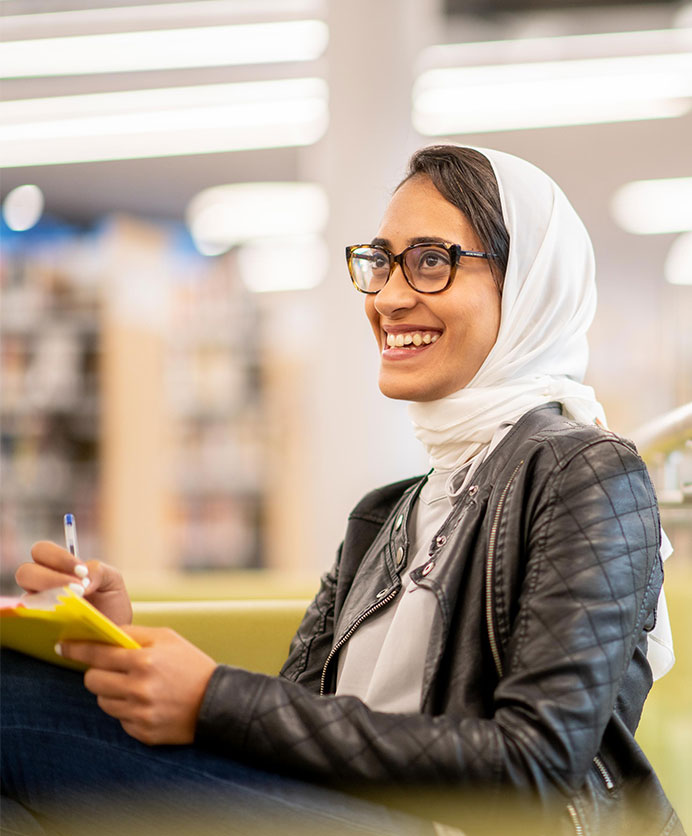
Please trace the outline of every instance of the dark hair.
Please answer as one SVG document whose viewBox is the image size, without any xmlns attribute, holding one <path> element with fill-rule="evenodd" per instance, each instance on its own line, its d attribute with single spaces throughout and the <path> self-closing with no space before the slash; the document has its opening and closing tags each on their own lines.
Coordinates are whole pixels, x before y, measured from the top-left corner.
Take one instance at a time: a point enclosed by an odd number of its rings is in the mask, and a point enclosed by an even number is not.
<svg viewBox="0 0 692 836">
<path fill-rule="evenodd" d="M 467 217 L 478 237 L 484 251 L 493 253 L 497 256 L 489 262 L 500 293 L 502 289 L 509 251 L 509 235 L 503 219 L 500 195 L 496 178 L 488 158 L 474 149 L 449 145 L 437 145 L 423 148 L 414 153 L 409 162 L 406 176 L 396 189 L 412 178 L 421 175 L 427 176 L 443 197 L 462 212 Z"/>
</svg>

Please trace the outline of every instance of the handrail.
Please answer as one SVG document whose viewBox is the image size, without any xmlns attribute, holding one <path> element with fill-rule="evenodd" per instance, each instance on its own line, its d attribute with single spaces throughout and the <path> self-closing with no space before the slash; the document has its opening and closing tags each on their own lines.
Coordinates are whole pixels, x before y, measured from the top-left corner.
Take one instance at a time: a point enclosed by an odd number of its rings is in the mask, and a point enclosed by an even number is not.
<svg viewBox="0 0 692 836">
<path fill-rule="evenodd" d="M 665 455 L 678 449 L 686 443 L 692 441 L 692 401 L 662 415 L 639 427 L 635 432 L 631 433 L 631 437 L 636 445 L 641 456 L 646 460 L 658 455 Z"/>
</svg>

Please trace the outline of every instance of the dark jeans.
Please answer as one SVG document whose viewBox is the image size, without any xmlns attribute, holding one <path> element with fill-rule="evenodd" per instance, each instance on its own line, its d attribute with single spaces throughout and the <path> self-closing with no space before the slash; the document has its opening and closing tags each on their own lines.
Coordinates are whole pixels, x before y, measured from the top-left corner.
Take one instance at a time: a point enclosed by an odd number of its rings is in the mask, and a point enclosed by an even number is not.
<svg viewBox="0 0 692 836">
<path fill-rule="evenodd" d="M 242 834 L 377 834 L 431 834 L 430 824 L 337 791 L 296 780 L 267 771 L 252 768 L 194 746 L 147 746 L 126 735 L 118 722 L 99 710 L 95 698 L 84 688 L 80 674 L 3 649 L 0 667 L 2 731 L 2 834 L 60 834 L 64 836 L 120 836 Z"/>
</svg>

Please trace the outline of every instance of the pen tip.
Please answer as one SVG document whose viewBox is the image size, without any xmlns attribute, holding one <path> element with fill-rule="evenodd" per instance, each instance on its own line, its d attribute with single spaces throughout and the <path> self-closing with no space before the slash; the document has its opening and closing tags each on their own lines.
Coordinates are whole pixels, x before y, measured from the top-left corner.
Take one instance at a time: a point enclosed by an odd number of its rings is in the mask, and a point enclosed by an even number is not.
<svg viewBox="0 0 692 836">
<path fill-rule="evenodd" d="M 71 513 L 67 513 L 64 517 L 64 524 L 69 525 L 74 525 L 75 521 L 74 515 Z"/>
</svg>

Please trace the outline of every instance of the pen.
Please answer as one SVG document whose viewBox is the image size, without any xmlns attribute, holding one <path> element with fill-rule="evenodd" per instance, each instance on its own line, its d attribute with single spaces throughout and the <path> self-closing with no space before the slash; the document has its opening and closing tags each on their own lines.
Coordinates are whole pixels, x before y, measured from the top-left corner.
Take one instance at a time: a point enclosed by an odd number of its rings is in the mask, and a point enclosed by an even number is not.
<svg viewBox="0 0 692 836">
<path fill-rule="evenodd" d="M 78 545 L 77 538 L 76 522 L 74 514 L 68 513 L 64 515 L 64 527 L 66 548 L 75 558 L 79 559 Z"/>
<path fill-rule="evenodd" d="M 76 522 L 74 514 L 68 513 L 64 515 L 64 527 L 66 547 L 69 552 L 79 561 L 79 554 L 77 537 Z M 86 564 L 80 563 L 75 566 L 74 571 L 76 575 L 82 579 L 82 585 L 84 589 L 90 584 L 87 578 L 88 570 Z"/>
</svg>

